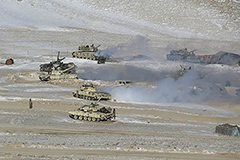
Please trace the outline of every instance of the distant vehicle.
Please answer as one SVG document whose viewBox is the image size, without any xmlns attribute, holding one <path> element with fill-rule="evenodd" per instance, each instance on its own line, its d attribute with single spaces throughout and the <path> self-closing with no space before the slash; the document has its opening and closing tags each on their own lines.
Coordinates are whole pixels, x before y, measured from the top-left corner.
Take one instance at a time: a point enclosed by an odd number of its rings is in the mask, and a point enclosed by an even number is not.
<svg viewBox="0 0 240 160">
<path fill-rule="evenodd" d="M 74 63 L 70 62 L 71 63 L 64 63 L 61 61 L 65 59 L 65 57 L 61 58 L 59 58 L 60 54 L 60 52 L 58 52 L 57 60 L 55 61 L 53 61 L 49 63 L 41 64 L 40 67 L 40 72 L 50 72 L 54 69 L 52 68 L 58 68 L 59 66 L 60 70 L 64 70 L 73 66 L 74 66 L 72 69 L 75 69 L 75 66 Z"/>
<path fill-rule="evenodd" d="M 227 124 L 224 124 L 216 126 L 215 131 L 215 133 L 218 133 L 224 135 L 232 136 L 236 136 L 240 137 L 240 127 L 237 125 L 232 125 L 225 123 Z"/>
<path fill-rule="evenodd" d="M 106 57 L 102 56 L 99 56 L 97 62 L 99 64 L 104 64 L 106 61 Z"/>
<path fill-rule="evenodd" d="M 111 95 L 109 93 L 103 92 L 100 91 L 95 88 L 92 83 L 88 83 L 90 84 L 85 84 L 81 86 L 79 90 L 76 90 L 72 92 L 73 96 L 77 98 L 89 100 L 95 101 L 104 100 L 109 100 L 111 99 Z"/>
<path fill-rule="evenodd" d="M 116 82 L 115 80 L 115 85 L 118 86 L 129 86 L 133 85 L 133 82 L 128 80 L 117 80 Z"/>
<path fill-rule="evenodd" d="M 67 79 L 78 79 L 77 74 L 73 73 L 71 73 L 71 71 L 74 66 L 71 67 L 64 70 L 62 70 L 58 67 L 59 68 L 54 68 L 50 71 L 52 72 L 44 72 L 40 73 L 39 79 L 42 81 L 56 80 Z"/>
<path fill-rule="evenodd" d="M 193 53 L 197 50 L 195 50 L 189 52 L 186 47 L 185 49 L 175 50 L 170 51 L 170 54 L 167 54 L 167 60 L 176 61 L 187 61 L 187 58 L 190 56 L 195 56 L 195 53 Z"/>
<path fill-rule="evenodd" d="M 170 51 L 170 54 L 167 54 L 167 60 L 176 61 L 181 61 L 194 63 L 209 64 L 217 64 L 234 65 L 240 65 L 240 55 L 233 53 L 225 52 L 221 51 L 215 54 L 207 55 L 195 55 L 195 50 L 188 52 L 186 47 L 185 49 L 175 50 Z"/>
<path fill-rule="evenodd" d="M 106 121 L 111 120 L 116 118 L 115 111 L 116 110 L 109 107 L 107 107 L 99 106 L 99 105 L 95 103 L 92 103 L 88 105 L 85 105 L 81 107 L 74 111 L 70 111 L 69 113 L 69 117 L 76 120 L 93 121 L 93 122 Z"/>
</svg>

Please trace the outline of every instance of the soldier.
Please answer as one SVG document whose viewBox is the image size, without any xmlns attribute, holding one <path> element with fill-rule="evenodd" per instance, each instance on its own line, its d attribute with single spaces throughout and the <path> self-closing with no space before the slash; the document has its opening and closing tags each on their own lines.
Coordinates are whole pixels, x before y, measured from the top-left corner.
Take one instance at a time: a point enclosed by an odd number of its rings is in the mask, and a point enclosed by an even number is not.
<svg viewBox="0 0 240 160">
<path fill-rule="evenodd" d="M 97 51 L 97 47 L 93 46 L 95 45 L 93 44 L 91 45 L 92 51 L 96 52 Z"/>
<path fill-rule="evenodd" d="M 29 99 L 29 109 L 32 109 L 33 108 L 33 104 L 31 99 Z"/>
<path fill-rule="evenodd" d="M 113 112 L 113 118 L 116 119 L 116 112 L 114 107 Z"/>
</svg>

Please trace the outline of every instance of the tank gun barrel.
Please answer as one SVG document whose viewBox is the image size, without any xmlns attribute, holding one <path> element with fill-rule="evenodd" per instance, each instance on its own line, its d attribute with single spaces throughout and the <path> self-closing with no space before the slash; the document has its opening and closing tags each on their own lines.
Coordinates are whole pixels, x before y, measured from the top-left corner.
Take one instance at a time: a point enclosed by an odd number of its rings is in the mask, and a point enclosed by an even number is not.
<svg viewBox="0 0 240 160">
<path fill-rule="evenodd" d="M 59 58 L 60 54 L 60 51 L 58 51 L 57 62 L 60 62 L 66 58 L 67 57 Z"/>
<path fill-rule="evenodd" d="M 98 46 L 95 47 L 97 48 L 101 46 L 102 45 L 98 45 Z"/>
<path fill-rule="evenodd" d="M 66 58 L 67 57 L 64 57 L 60 59 L 58 57 L 57 61 L 60 62 Z"/>
</svg>

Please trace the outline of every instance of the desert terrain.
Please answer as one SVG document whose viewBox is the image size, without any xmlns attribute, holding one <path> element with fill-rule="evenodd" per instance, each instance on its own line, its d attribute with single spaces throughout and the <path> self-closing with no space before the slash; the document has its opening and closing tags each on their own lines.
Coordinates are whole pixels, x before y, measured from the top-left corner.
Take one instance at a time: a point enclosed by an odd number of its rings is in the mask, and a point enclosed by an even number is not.
<svg viewBox="0 0 240 160">
<path fill-rule="evenodd" d="M 214 1 L 210 3 L 206 1 L 164 1 L 160 2 L 152 0 L 148 3 L 128 0 L 120 1 L 75 1 L 38 1 L 32 0 L 12 1 L 8 2 L 0 0 L 0 17 L 2 21 L 0 29 L 0 159 L 57 159 L 72 160 L 77 159 L 136 160 L 140 159 L 147 160 L 153 159 L 172 160 L 211 160 L 240 159 L 240 144 L 239 137 L 224 136 L 215 133 L 215 127 L 222 123 L 240 124 L 240 100 L 235 91 L 240 88 L 240 69 L 238 65 L 232 66 L 217 64 L 206 65 L 167 61 L 166 56 L 171 50 L 185 48 L 192 50 L 197 49 L 196 54 L 214 54 L 221 50 L 238 54 L 240 50 L 239 17 L 239 1 Z M 77 89 L 85 82 L 91 82 L 100 89 L 112 95 L 112 100 L 97 102 L 103 106 L 111 107 L 116 109 L 116 119 L 105 122 L 90 122 L 74 120 L 69 117 L 68 113 L 92 101 L 78 99 L 72 96 L 72 91 Z M 78 80 L 59 80 L 44 82 L 39 81 L 39 65 L 56 60 L 57 51 L 61 52 L 60 57 L 66 57 L 63 62 L 73 62 L 77 67 Z M 78 46 L 88 44 L 100 45 L 99 49 L 111 55 L 112 61 L 108 61 L 104 64 L 99 64 L 95 61 L 73 58 L 71 53 L 77 50 Z M 174 79 L 180 69 L 180 65 L 194 68 L 184 76 Z M 134 84 L 128 87 L 115 85 L 115 80 L 131 80 Z M 4 65 L 7 58 L 14 58 L 14 65 Z M 29 109 L 29 98 L 33 100 L 33 108 Z M 226 81 L 231 82 L 231 86 L 226 87 Z"/>
</svg>

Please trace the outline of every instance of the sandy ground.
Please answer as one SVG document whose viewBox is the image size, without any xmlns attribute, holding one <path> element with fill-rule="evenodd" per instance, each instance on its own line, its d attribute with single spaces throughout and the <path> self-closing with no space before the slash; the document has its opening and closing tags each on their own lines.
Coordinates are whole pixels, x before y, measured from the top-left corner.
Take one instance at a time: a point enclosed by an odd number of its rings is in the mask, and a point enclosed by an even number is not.
<svg viewBox="0 0 240 160">
<path fill-rule="evenodd" d="M 125 42 L 132 38 L 131 36 L 111 34 L 83 30 L 73 33 L 41 31 L 17 30 L 0 30 L 2 36 L 0 41 L 1 57 L 2 62 L 5 58 L 14 57 L 16 63 L 12 66 L 0 66 L 0 116 L 0 159 L 110 159 L 147 159 L 159 159 L 184 160 L 207 159 L 211 160 L 240 159 L 240 143 L 239 138 L 219 135 L 214 133 L 216 125 L 223 123 L 227 123 L 240 124 L 240 112 L 239 103 L 234 101 L 205 102 L 200 104 L 178 103 L 165 104 L 161 103 L 127 103 L 116 101 L 101 101 L 100 104 L 116 108 L 117 118 L 111 122 L 98 122 L 100 123 L 76 121 L 68 117 L 68 112 L 77 108 L 84 104 L 88 104 L 88 101 L 74 98 L 71 93 L 83 81 L 63 82 L 39 82 L 37 73 L 39 64 L 47 62 L 52 59 L 52 55 L 58 50 L 64 51 L 62 56 L 71 57 L 70 53 L 82 42 L 100 44 L 105 48 Z M 164 57 L 167 50 L 167 44 L 177 44 L 177 46 L 187 44 L 191 49 L 200 48 L 201 53 L 209 51 L 209 53 L 215 53 L 224 46 L 228 50 L 233 52 L 239 49 L 239 42 L 230 42 L 227 44 L 223 41 L 211 41 L 211 43 L 201 40 L 174 39 L 166 36 L 161 39 L 154 37 L 149 37 L 151 46 L 153 50 L 158 50 L 160 54 L 159 57 Z M 99 67 L 93 62 L 84 61 L 78 68 L 79 73 L 84 65 Z M 33 109 L 28 109 L 28 99 L 33 98 Z M 104 81 L 95 81 L 95 83 L 109 83 Z M 199 47 L 204 44 L 206 47 Z M 107 63 L 110 66 L 115 64 Z M 119 63 L 120 66 L 126 63 Z"/>
</svg>

